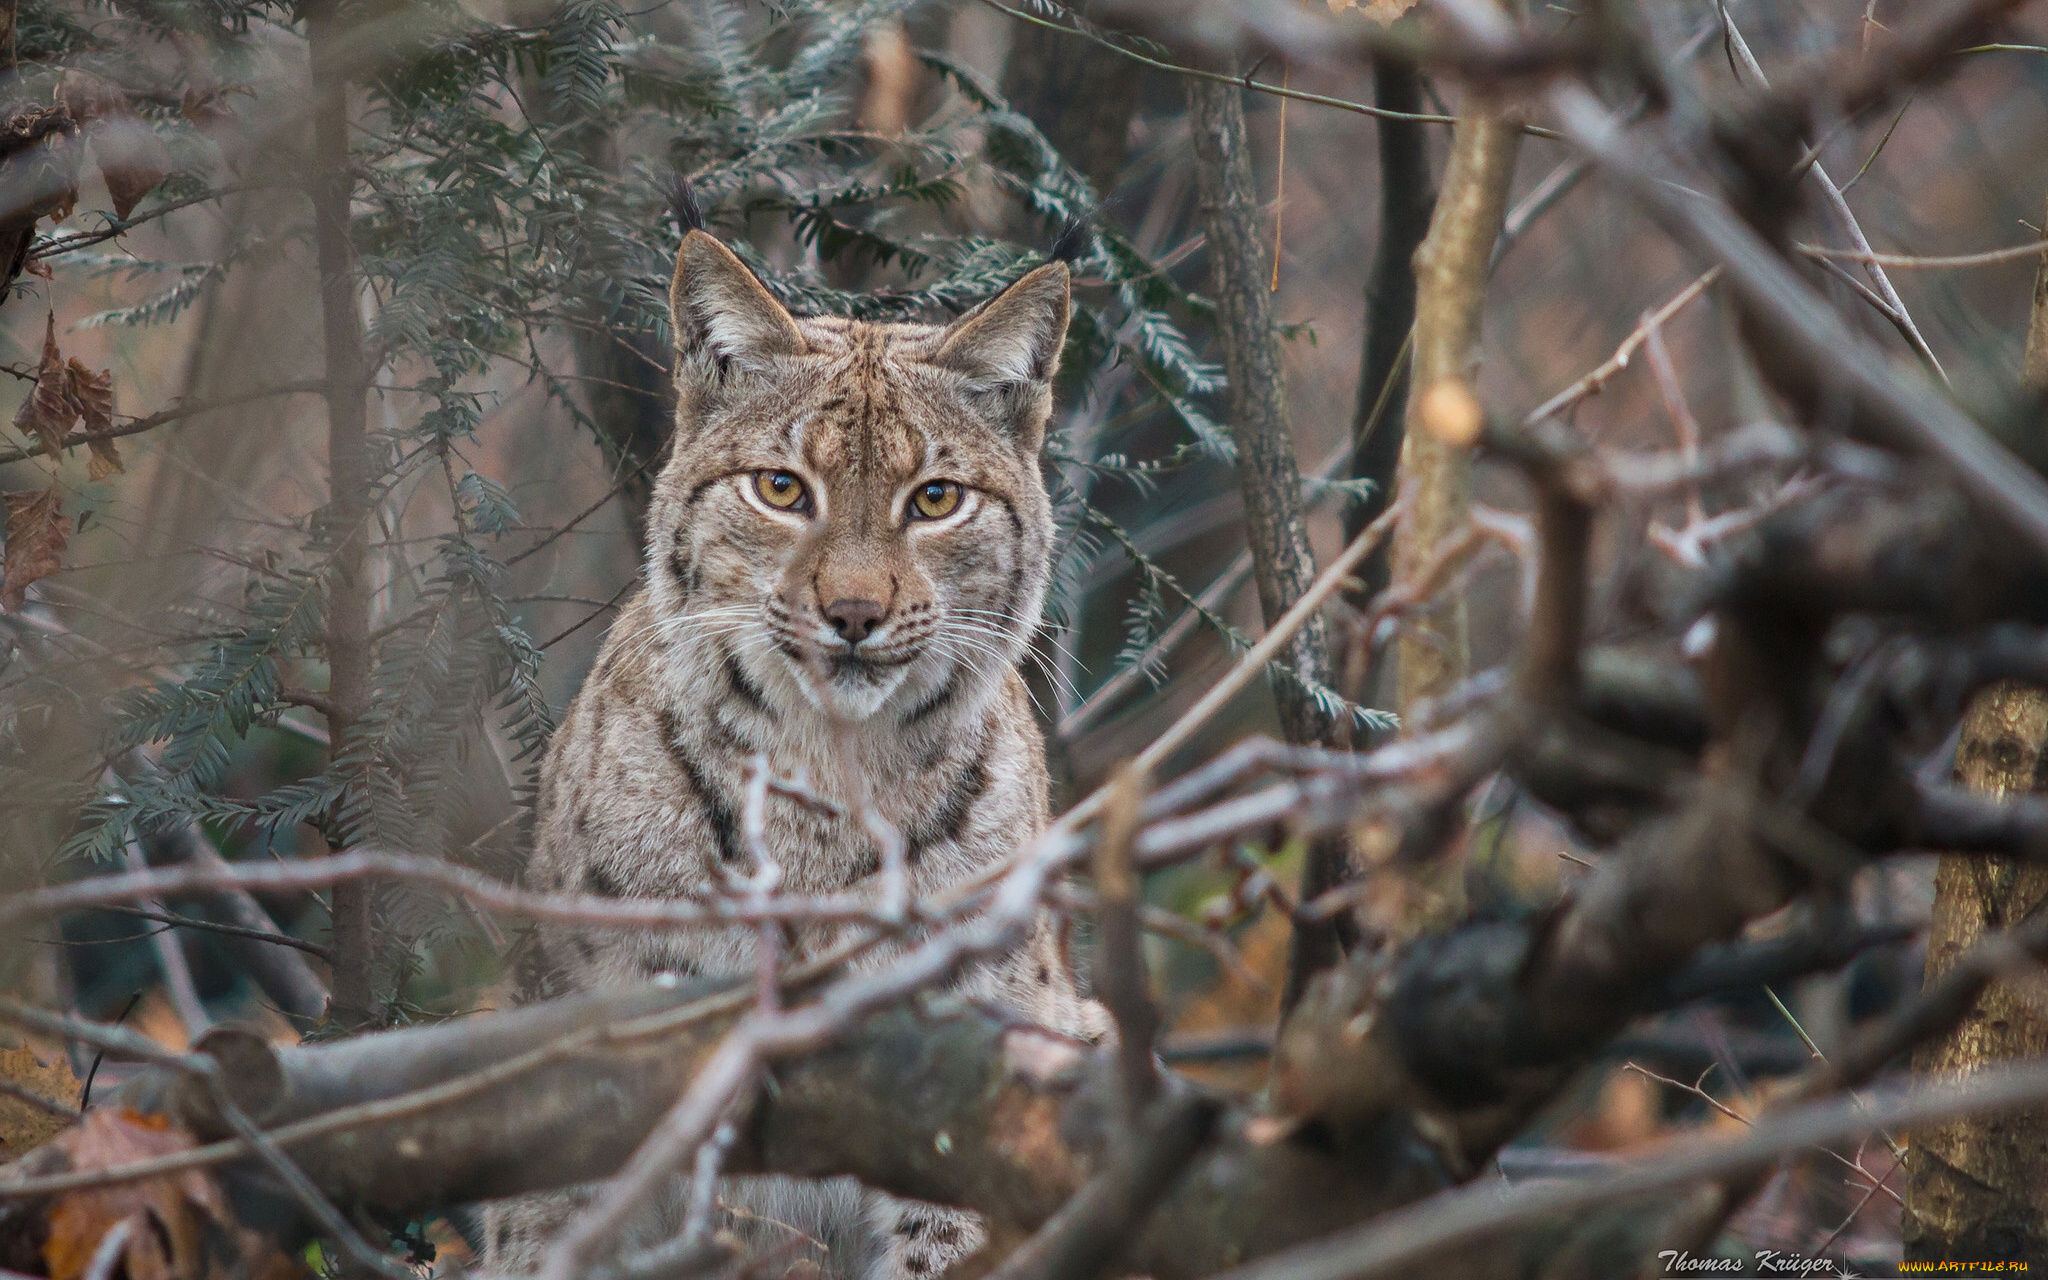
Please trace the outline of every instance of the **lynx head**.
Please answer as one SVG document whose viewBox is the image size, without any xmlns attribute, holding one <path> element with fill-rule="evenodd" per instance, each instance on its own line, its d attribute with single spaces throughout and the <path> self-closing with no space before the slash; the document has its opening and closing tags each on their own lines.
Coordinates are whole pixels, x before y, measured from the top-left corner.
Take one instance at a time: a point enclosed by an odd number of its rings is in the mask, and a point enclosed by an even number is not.
<svg viewBox="0 0 2048 1280">
<path fill-rule="evenodd" d="M 711 656 L 785 715 L 809 708 L 839 721 L 911 717 L 963 693 L 991 688 L 1024 654 L 1038 621 L 1049 574 L 1052 520 L 1038 459 L 1069 310 L 1069 274 L 1063 262 L 1041 266 L 950 326 L 793 317 L 718 240 L 694 230 L 684 238 L 671 291 L 679 402 L 672 456 L 658 482 L 648 524 L 648 598 L 667 649 Z"/>
</svg>

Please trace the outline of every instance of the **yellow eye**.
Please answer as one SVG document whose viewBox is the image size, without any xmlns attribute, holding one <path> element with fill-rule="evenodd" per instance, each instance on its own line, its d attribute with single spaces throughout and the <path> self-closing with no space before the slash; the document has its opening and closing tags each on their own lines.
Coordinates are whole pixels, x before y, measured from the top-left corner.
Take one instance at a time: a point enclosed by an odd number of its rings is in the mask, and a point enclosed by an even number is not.
<svg viewBox="0 0 2048 1280">
<path fill-rule="evenodd" d="M 754 478 L 755 489 L 760 498 L 772 507 L 787 510 L 800 510 L 808 508 L 808 493 L 802 481 L 792 473 L 780 470 L 757 472 Z"/>
<path fill-rule="evenodd" d="M 912 496 L 912 506 L 915 516 L 927 519 L 940 519 L 953 513 L 959 506 L 963 491 L 958 483 L 950 481 L 931 481 L 920 486 Z"/>
</svg>

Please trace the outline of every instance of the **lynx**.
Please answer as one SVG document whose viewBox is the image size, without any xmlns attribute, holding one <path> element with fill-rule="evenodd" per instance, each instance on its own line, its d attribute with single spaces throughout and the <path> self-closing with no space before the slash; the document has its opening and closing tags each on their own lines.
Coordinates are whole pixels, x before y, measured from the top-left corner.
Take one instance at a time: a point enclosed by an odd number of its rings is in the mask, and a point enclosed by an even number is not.
<svg viewBox="0 0 2048 1280">
<path fill-rule="evenodd" d="M 927 893 L 990 865 L 1043 828 L 1048 801 L 1042 743 L 1017 665 L 1028 649 L 1047 587 L 1053 522 L 1038 459 L 1069 310 L 1069 270 L 1057 261 L 1031 271 L 984 305 L 946 326 L 792 316 L 727 247 L 698 229 L 685 235 L 671 289 L 678 401 L 673 447 L 650 506 L 643 593 L 623 611 L 542 766 L 531 884 L 549 890 L 673 898 L 711 890 L 722 868 L 755 871 L 743 824 L 747 771 L 757 761 L 808 784 L 845 811 L 839 818 L 778 796 L 767 803 L 764 844 L 788 893 L 833 893 L 875 884 L 881 867 L 876 838 L 856 815 L 869 804 L 901 833 L 912 892 Z M 767 1247 L 800 1237 L 821 1274 L 848 1280 L 932 1277 L 979 1246 L 984 1234 L 972 1215 L 887 1198 L 847 1184 L 758 1179 L 725 1184 L 729 1229 Z M 556 987 L 750 970 L 755 942 L 749 930 L 633 935 L 552 927 L 539 936 Z M 1100 1037 L 1103 1014 L 1078 995 L 1049 928 L 1015 954 L 966 975 L 959 989 L 1072 1035 Z M 554 1214 L 503 1214 L 502 1260 L 530 1259 L 568 1208 L 557 1200 Z M 790 941 L 800 956 L 831 945 L 832 930 L 812 927 Z"/>
</svg>

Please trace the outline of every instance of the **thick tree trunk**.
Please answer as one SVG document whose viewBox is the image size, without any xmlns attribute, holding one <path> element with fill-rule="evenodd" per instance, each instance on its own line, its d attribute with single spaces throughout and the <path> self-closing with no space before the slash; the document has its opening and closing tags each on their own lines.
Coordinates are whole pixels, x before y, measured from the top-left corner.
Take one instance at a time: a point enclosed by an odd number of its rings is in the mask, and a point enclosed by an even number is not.
<svg viewBox="0 0 2048 1280">
<path fill-rule="evenodd" d="M 1242 90 L 1231 84 L 1190 80 L 1188 91 L 1197 181 L 1228 386 L 1228 411 L 1262 616 L 1269 627 L 1308 589 L 1317 572 L 1301 509 L 1301 478 L 1287 411 L 1281 352 L 1270 287 L 1268 247 L 1261 228 L 1245 131 Z M 1283 731 L 1291 742 L 1342 744 L 1346 730 L 1297 681 L 1280 679 L 1273 682 Z M 1341 959 L 1345 925 L 1296 925 L 1282 1005 L 1290 1008 L 1307 977 Z M 1327 687 L 1332 683 L 1326 626 L 1319 616 L 1296 632 L 1285 658 L 1294 671 Z M 1299 892 L 1307 900 L 1349 877 L 1343 840 L 1319 840 L 1309 851 Z"/>
<path fill-rule="evenodd" d="M 2016 1259 L 2048 1261 L 2048 1107 L 1956 1120 L 1912 1134 L 1906 1208 L 1901 1224 L 1906 1259 L 1918 1261 Z M 2048 901 L 2048 868 L 2022 865 L 2011 859 L 1947 854 L 1939 863 L 1925 979 L 1932 986 L 1985 934 L 2019 922 Z M 2008 681 L 1979 693 L 1965 715 L 1958 743 L 1956 773 L 1969 788 L 2001 796 L 2048 790 L 2048 690 Z M 2037 1001 L 2001 983 L 1988 988 L 1969 1015 L 1946 1037 L 1919 1047 L 1913 1065 L 1921 1073 L 1961 1075 L 1995 1062 L 2048 1056 L 2048 1016 Z M 2048 258 L 2037 271 L 2023 370 L 2026 384 L 2048 391 Z"/>
<path fill-rule="evenodd" d="M 327 607 L 328 724 L 332 749 L 338 759 L 368 707 L 370 667 L 368 624 L 370 584 L 366 576 L 365 547 L 368 520 L 367 371 L 349 221 L 353 181 L 348 142 L 348 74 L 342 62 L 345 34 L 337 0 L 322 0 L 308 7 L 308 43 L 314 98 L 314 160 L 310 183 L 322 304 L 331 496 L 327 515 L 336 541 Z M 374 1008 L 372 886 L 365 884 L 335 885 L 331 895 L 333 974 L 329 1015 L 338 1027 L 353 1028 L 371 1020 Z"/>
</svg>

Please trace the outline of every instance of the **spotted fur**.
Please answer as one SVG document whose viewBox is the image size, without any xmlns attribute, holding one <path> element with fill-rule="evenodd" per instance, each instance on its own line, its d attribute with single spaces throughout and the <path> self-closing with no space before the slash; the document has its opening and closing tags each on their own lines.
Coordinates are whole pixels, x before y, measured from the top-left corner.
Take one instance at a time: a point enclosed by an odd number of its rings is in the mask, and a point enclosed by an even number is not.
<svg viewBox="0 0 2048 1280">
<path fill-rule="evenodd" d="M 744 826 L 747 770 L 757 758 L 840 804 L 846 816 L 831 817 L 778 796 L 769 798 L 763 842 L 789 893 L 859 891 L 877 885 L 880 849 L 855 814 L 868 803 L 904 836 L 911 891 L 925 894 L 983 869 L 1044 827 L 1048 797 L 1042 744 L 1019 672 L 1047 590 L 1053 523 L 1038 460 L 1070 298 L 1066 264 L 1048 263 L 948 327 L 792 317 L 724 245 L 698 230 L 685 237 L 671 294 L 677 345 L 678 427 L 649 512 L 645 590 L 620 616 L 543 765 L 530 882 L 538 888 L 613 896 L 678 897 L 705 892 L 724 871 L 758 871 Z M 972 1216 L 826 1184 L 730 1183 L 723 1197 L 741 1219 L 802 1222 L 824 1274 L 844 1280 L 926 1280 L 978 1247 L 984 1234 Z M 755 944 L 748 930 L 630 935 L 554 927 L 540 934 L 544 963 L 558 985 L 576 988 L 661 974 L 745 973 Z M 965 976 L 961 989 L 1073 1034 L 1100 1034 L 1101 1010 L 1079 997 L 1047 929 L 1014 955 Z M 829 948 L 835 932 L 820 926 L 790 939 L 798 955 Z M 958 501 L 937 519 L 914 502 L 933 483 Z M 514 1223 L 510 1253 L 530 1252 L 542 1231 Z"/>
</svg>

